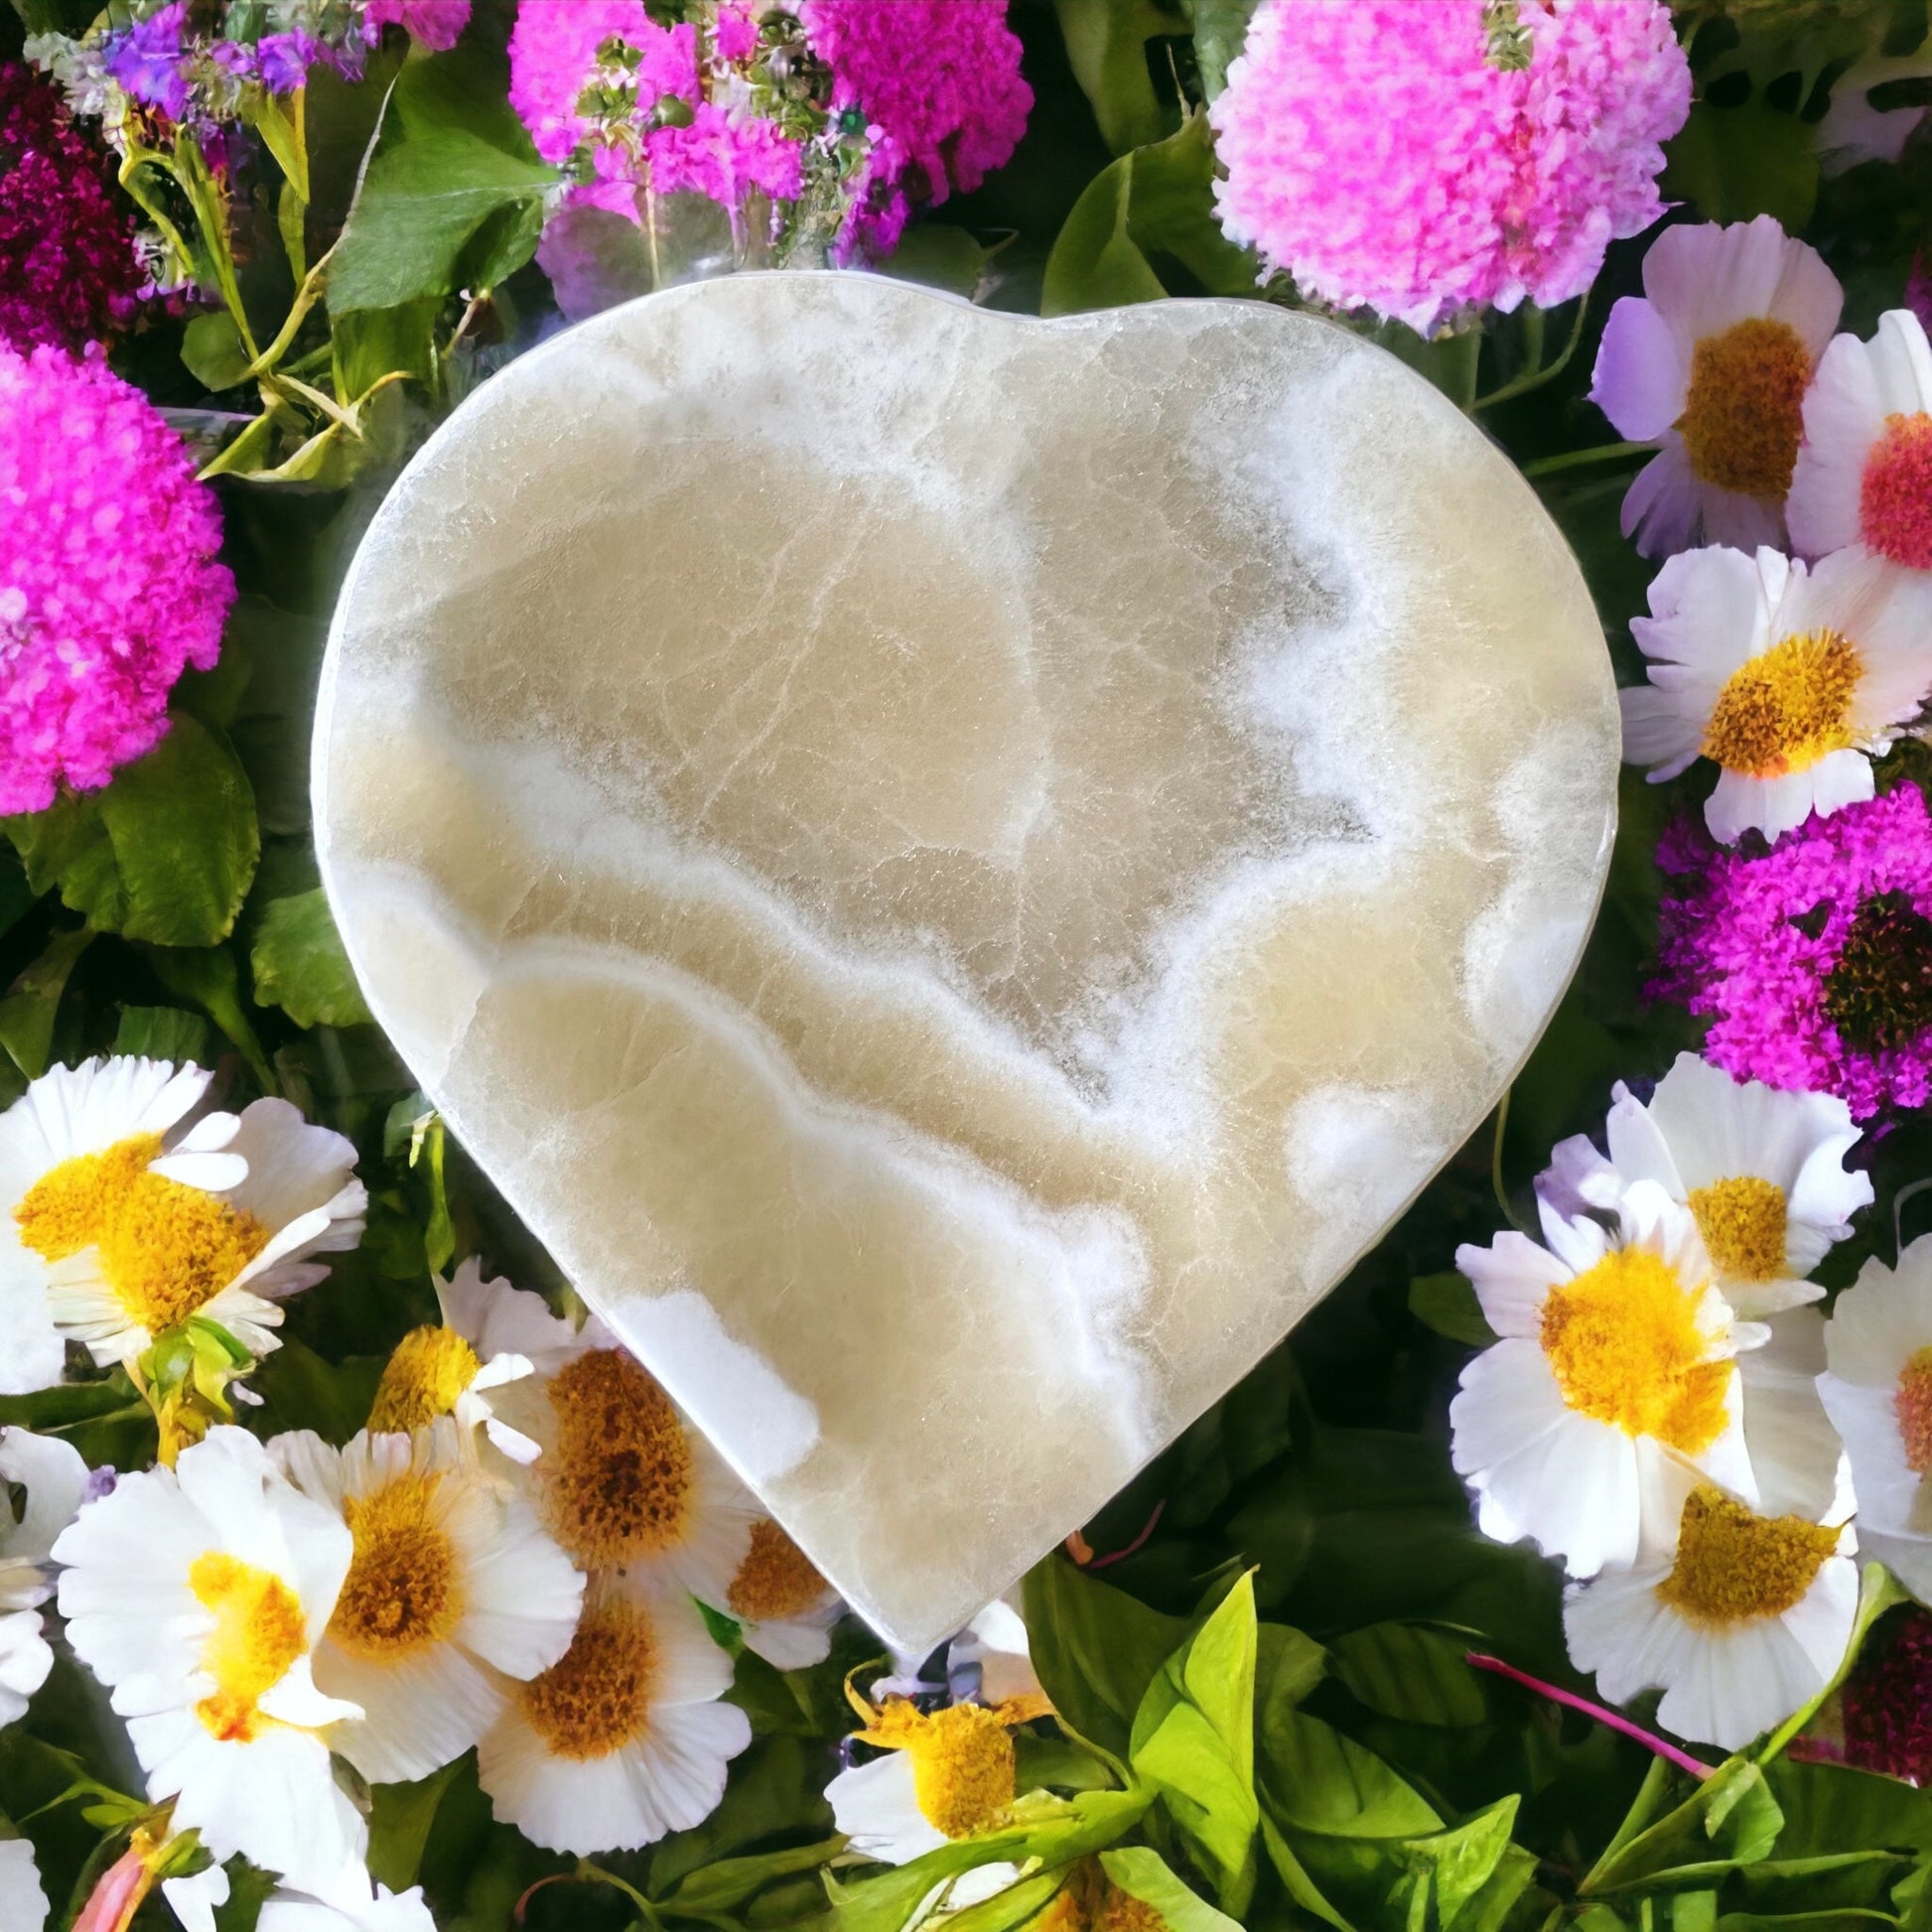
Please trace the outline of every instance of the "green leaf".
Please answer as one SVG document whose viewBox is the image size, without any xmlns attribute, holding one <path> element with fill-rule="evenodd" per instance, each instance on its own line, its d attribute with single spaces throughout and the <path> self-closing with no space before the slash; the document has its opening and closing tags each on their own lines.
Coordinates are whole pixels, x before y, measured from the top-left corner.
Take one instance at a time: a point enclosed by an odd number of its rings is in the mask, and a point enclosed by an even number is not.
<svg viewBox="0 0 1932 1932">
<path fill-rule="evenodd" d="M 1073 74 L 1090 103 L 1106 144 L 1115 155 L 1159 141 L 1173 130 L 1176 110 L 1163 104 L 1154 86 L 1149 65 L 1148 41 L 1184 32 L 1186 23 L 1155 0 L 1055 0 L 1055 8 Z"/>
<path fill-rule="evenodd" d="M 378 1784 L 371 1788 L 367 1863 L 371 1876 L 394 1891 L 403 1891 L 416 1883 L 427 1842 L 439 1806 L 459 1767 L 455 1761 L 426 1777 L 409 1783 Z"/>
<path fill-rule="evenodd" d="M 1745 1758 L 1732 1758 L 1721 1766 L 1684 1801 L 1633 1835 L 1620 1837 L 1583 1881 L 1579 1892 L 1594 1896 L 1622 1892 L 1694 1888 L 1716 1882 L 1736 1868 L 1768 1857 L 1784 1825 L 1783 1814 L 1762 1769 Z"/>
<path fill-rule="evenodd" d="M 0 999 L 0 1041 L 18 1069 L 30 1081 L 47 1071 L 59 1007 L 74 965 L 94 936 L 90 930 L 82 928 L 57 933 L 38 958 L 20 972 L 6 996 Z"/>
<path fill-rule="evenodd" d="M 155 947 L 145 953 L 152 970 L 168 989 L 201 1005 L 223 1035 L 236 1046 L 263 1087 L 272 1094 L 278 1083 L 264 1055 L 241 999 L 239 973 L 233 953 L 225 946 L 198 949 Z"/>
<path fill-rule="evenodd" d="M 260 854 L 254 800 L 246 775 L 224 736 L 179 711 L 156 749 L 120 769 L 102 790 L 61 797 L 46 811 L 4 821 L 37 894 L 59 887 L 63 902 L 100 929 L 167 946 L 200 947 L 215 943 L 230 931 Z"/>
<path fill-rule="evenodd" d="M 730 1911 L 742 1905 L 775 1879 L 820 1868 L 844 1849 L 846 1841 L 840 1836 L 812 1844 L 756 1856 L 715 1861 L 682 1878 L 664 1897 L 655 1901 L 667 1912 L 682 1912 L 700 1916 Z"/>
<path fill-rule="evenodd" d="M 1793 233 L 1810 221 L 1820 182 L 1813 124 L 1754 99 L 1730 107 L 1696 102 L 1683 129 L 1666 145 L 1667 165 L 1659 185 L 1664 197 L 1691 200 L 1705 219 L 1718 222 L 1740 222 L 1768 212 Z"/>
<path fill-rule="evenodd" d="M 494 285 L 531 257 L 541 229 L 544 196 L 562 177 L 539 160 L 524 128 L 507 103 L 502 63 L 473 36 L 452 52 L 407 64 L 391 92 L 388 117 L 331 265 L 328 296 L 332 314 L 390 309 L 417 301 Z"/>
<path fill-rule="evenodd" d="M 1451 1271 L 1412 1279 L 1408 1302 L 1411 1311 L 1428 1326 L 1447 1337 L 1472 1347 L 1486 1347 L 1498 1339 L 1482 1311 L 1472 1285 L 1459 1273 Z"/>
<path fill-rule="evenodd" d="M 1259 0 L 1191 0 L 1196 60 L 1203 93 L 1209 102 L 1215 100 L 1225 87 L 1227 69 L 1240 53 Z"/>
<path fill-rule="evenodd" d="M 245 378 L 252 359 L 243 344 L 236 322 L 224 311 L 193 317 L 185 329 L 181 352 L 183 363 L 206 389 L 216 393 L 236 386 Z"/>
<path fill-rule="evenodd" d="M 1479 1680 L 1465 1660 L 1469 1645 L 1468 1637 L 1411 1623 L 1383 1622 L 1338 1638 L 1328 1647 L 1335 1673 L 1361 1703 L 1383 1716 L 1424 1725 L 1466 1727 L 1483 1724 L 1489 1710 Z"/>
<path fill-rule="evenodd" d="M 1187 1620 L 1163 1614 L 1054 1554 L 1031 1571 L 1025 1585 L 1025 1616 L 1034 1666 L 1057 1714 L 1079 1734 L 1119 1757 L 1126 1754 L 1135 1715 L 1155 1674 L 1185 1633 Z"/>
<path fill-rule="evenodd" d="M 352 1356 L 330 1362 L 300 1341 L 286 1338 L 280 1347 L 262 1359 L 251 1378 L 251 1386 L 262 1399 L 262 1407 L 248 1412 L 247 1419 L 267 1435 L 293 1430 L 311 1430 L 338 1448 L 366 1426 L 386 1357 Z"/>
<path fill-rule="evenodd" d="M 1177 1878 L 1158 1853 L 1147 1847 L 1121 1847 L 1100 1853 L 1100 1862 L 1113 1885 L 1152 1908 L 1159 1921 L 1173 1932 L 1233 1932 L 1238 1923 L 1207 1903 Z"/>
<path fill-rule="evenodd" d="M 1263 1716 L 1261 1786 L 1269 1812 L 1279 1826 L 1301 1833 L 1382 1839 L 1418 1838 L 1441 1830 L 1444 1821 L 1425 1799 L 1380 1757 L 1321 1721 L 1294 1709 L 1271 1707 Z"/>
<path fill-rule="evenodd" d="M 1778 1761 L 1766 1773 L 1786 1822 L 1775 1847 L 1779 1863 L 1843 1853 L 1863 1853 L 1881 1849 L 1909 1852 L 1932 1851 L 1932 1792 L 1891 1778 L 1842 1765 Z"/>
<path fill-rule="evenodd" d="M 251 959 L 256 1003 L 281 1007 L 301 1027 L 369 1024 L 371 1017 L 357 985 L 322 888 L 267 903 L 253 939 Z"/>
<path fill-rule="evenodd" d="M 1199 1628 L 1176 1650 L 1155 1677 L 1134 1719 L 1129 1751 L 1135 1772 L 1158 1788 L 1183 1837 L 1214 1876 L 1223 1904 L 1241 1910 L 1254 1874 L 1254 1837 L 1261 1815 L 1254 1782 L 1255 1677 L 1259 1642 L 1251 1576 L 1243 1576 Z"/>
<path fill-rule="evenodd" d="M 1044 273 L 1041 314 L 1055 316 L 1160 299 L 1171 291 L 1156 263 L 1176 262 L 1210 294 L 1252 294 L 1260 275 L 1255 258 L 1223 235 L 1214 212 L 1212 144 L 1204 114 L 1195 114 L 1172 138 L 1133 151 L 1103 170 L 1083 192 L 1055 240 Z"/>
<path fill-rule="evenodd" d="M 979 292 L 988 267 L 1004 244 L 987 247 L 965 228 L 936 221 L 921 221 L 908 229 L 894 252 L 879 265 L 879 274 L 939 288 L 971 300 Z"/>
<path fill-rule="evenodd" d="M 202 1016 L 172 1007 L 124 1006 L 110 1050 L 114 1053 L 209 1065 L 211 1040 L 208 1024 Z"/>
</svg>

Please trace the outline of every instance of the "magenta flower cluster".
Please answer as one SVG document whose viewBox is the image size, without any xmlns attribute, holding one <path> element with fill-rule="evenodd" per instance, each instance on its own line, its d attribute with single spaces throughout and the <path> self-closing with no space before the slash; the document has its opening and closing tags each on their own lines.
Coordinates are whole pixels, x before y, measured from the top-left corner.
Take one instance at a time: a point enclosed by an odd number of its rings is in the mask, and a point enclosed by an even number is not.
<svg viewBox="0 0 1932 1932">
<path fill-rule="evenodd" d="M 115 196 L 108 157 L 72 125 L 57 88 L 18 64 L 0 65 L 0 341 L 20 348 L 45 342 L 73 349 L 101 340 L 133 318 L 142 277 L 134 254 L 132 213 Z"/>
<path fill-rule="evenodd" d="M 1691 73 L 1662 0 L 1518 0 L 1507 26 L 1483 0 L 1350 0 L 1349 5 L 1264 0 L 1211 113 L 1226 178 L 1215 187 L 1222 227 L 1310 295 L 1343 309 L 1367 307 L 1426 332 L 1467 306 L 1555 305 L 1583 293 L 1597 273 L 1609 240 L 1636 234 L 1663 212 L 1654 180 L 1664 164 L 1660 144 L 1682 125 L 1690 109 Z"/>
<path fill-rule="evenodd" d="M 413 39 L 432 52 L 446 52 L 455 46 L 470 21 L 473 0 L 367 0 L 363 18 L 364 38 L 372 42 L 379 38 L 383 27 L 394 24 L 403 27 Z"/>
<path fill-rule="evenodd" d="M 0 345 L 0 814 L 44 810 L 64 784 L 82 790 L 103 785 L 117 766 L 151 749 L 165 732 L 167 696 L 185 668 L 213 666 L 235 586 L 216 556 L 222 532 L 213 493 L 196 478 L 180 440 L 142 393 L 112 373 L 96 351 L 80 359 L 44 345 L 24 354 Z"/>
<path fill-rule="evenodd" d="M 1021 72 L 1022 44 L 1007 25 L 1005 0 L 901 0 L 887 8 L 866 0 L 801 0 L 798 12 L 813 51 L 833 70 L 832 110 L 864 115 L 874 143 L 866 186 L 848 235 L 876 254 L 888 253 L 902 229 L 911 201 L 942 203 L 951 192 L 969 192 L 1010 159 L 1027 127 L 1034 97 Z"/>
<path fill-rule="evenodd" d="M 1806 823 L 1770 847 L 1719 848 L 1697 826 L 1679 825 L 1660 842 L 1657 864 L 1678 889 L 1663 900 L 1660 934 L 1661 977 L 1649 990 L 1713 1017 L 1704 1054 L 1739 1079 L 1841 1095 L 1861 1120 L 1889 1108 L 1921 1108 L 1932 1096 L 1932 823 L 1920 788 L 1904 781 L 1885 794 Z"/>
</svg>

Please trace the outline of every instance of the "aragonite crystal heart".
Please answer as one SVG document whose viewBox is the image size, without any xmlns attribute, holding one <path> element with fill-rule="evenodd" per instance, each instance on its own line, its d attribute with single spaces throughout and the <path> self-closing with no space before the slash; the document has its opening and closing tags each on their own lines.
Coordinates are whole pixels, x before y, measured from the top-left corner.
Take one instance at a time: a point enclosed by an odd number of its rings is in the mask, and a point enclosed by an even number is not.
<svg viewBox="0 0 1932 1932">
<path fill-rule="evenodd" d="M 1330 325 L 1256 303 L 1173 302 L 1041 324 L 859 275 L 789 274 L 709 281 L 614 310 L 521 358 L 461 409 L 406 471 L 369 529 L 340 603 L 325 675 L 314 774 L 325 879 L 369 1003 L 455 1130 L 615 1329 L 644 1358 L 851 1601 L 906 1650 L 940 1638 L 1084 1518 L 1243 1372 L 1343 1273 L 1488 1112 L 1541 1031 L 1575 964 L 1597 899 L 1612 827 L 1618 723 L 1598 621 L 1566 545 L 1512 468 L 1447 400 L 1391 356 Z"/>
</svg>

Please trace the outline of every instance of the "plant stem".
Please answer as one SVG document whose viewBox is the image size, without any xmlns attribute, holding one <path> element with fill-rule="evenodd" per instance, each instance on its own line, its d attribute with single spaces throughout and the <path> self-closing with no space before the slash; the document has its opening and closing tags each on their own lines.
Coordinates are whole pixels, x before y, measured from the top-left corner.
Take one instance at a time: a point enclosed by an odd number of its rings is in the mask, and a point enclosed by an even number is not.
<svg viewBox="0 0 1932 1932">
<path fill-rule="evenodd" d="M 1525 331 L 1531 335 L 1533 362 L 1530 368 L 1473 403 L 1472 410 L 1479 411 L 1529 392 L 1556 377 L 1567 367 L 1581 341 L 1588 306 L 1588 297 L 1587 292 L 1579 301 L 1572 329 L 1563 348 L 1554 361 L 1542 366 L 1537 363 L 1542 344 L 1542 311 L 1536 311 L 1534 329 Z"/>
<path fill-rule="evenodd" d="M 1654 454 L 1655 446 L 1643 443 L 1619 442 L 1538 459 L 1521 466 L 1525 478 L 1537 478 L 1599 463 L 1623 460 L 1633 456 Z"/>
<path fill-rule="evenodd" d="M 1464 1658 L 1469 1666 L 1504 1677 L 1552 1701 L 1585 1714 L 1636 1741 L 1667 1762 L 1699 1781 L 1710 1778 L 1714 1768 L 1609 1709 L 1525 1673 L 1493 1656 L 1470 1651 Z"/>
</svg>

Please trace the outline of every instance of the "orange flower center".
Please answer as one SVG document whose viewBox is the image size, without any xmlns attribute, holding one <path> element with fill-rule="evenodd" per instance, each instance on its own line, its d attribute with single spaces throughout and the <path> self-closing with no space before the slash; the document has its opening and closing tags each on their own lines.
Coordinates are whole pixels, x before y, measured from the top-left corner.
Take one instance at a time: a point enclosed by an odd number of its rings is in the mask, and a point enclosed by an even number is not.
<svg viewBox="0 0 1932 1932">
<path fill-rule="evenodd" d="M 1839 1532 L 1792 1516 L 1765 1518 L 1707 1484 L 1697 1487 L 1685 1502 L 1674 1568 L 1656 1589 L 1656 1597 L 1695 1625 L 1723 1628 L 1782 1614 L 1804 1598 L 1823 1564 L 1838 1548 Z"/>
<path fill-rule="evenodd" d="M 1932 1468 L 1932 1346 L 1915 1352 L 1901 1371 L 1894 1399 L 1894 1407 L 1908 1465 L 1916 1473 L 1923 1474 Z"/>
<path fill-rule="evenodd" d="M 221 1552 L 206 1552 L 195 1560 L 189 1572 L 190 1588 L 202 1605 L 213 1614 L 213 1627 L 203 1646 L 202 1667 L 215 1680 L 216 1692 L 197 1704 L 197 1714 L 207 1728 L 222 1741 L 253 1742 L 263 1722 L 257 1704 L 280 1681 L 307 1649 L 306 1626 L 299 1600 L 279 1577 Z"/>
<path fill-rule="evenodd" d="M 1787 1245 L 1787 1202 L 1782 1188 L 1759 1176 L 1725 1177 L 1689 1193 L 1688 1204 L 1697 1221 L 1708 1251 L 1721 1272 L 1736 1281 L 1768 1282 L 1784 1275 Z"/>
<path fill-rule="evenodd" d="M 761 1621 L 793 1617 L 808 1611 L 821 1600 L 826 1588 L 824 1578 L 776 1523 L 762 1518 L 754 1524 L 750 1548 L 728 1589 L 727 1605 L 733 1615 L 742 1620 Z"/>
<path fill-rule="evenodd" d="M 1708 724 L 1701 750 L 1725 768 L 1756 777 L 1768 777 L 1807 769 L 1832 752 L 1849 748 L 1856 740 L 1849 717 L 1862 670 L 1858 649 L 1840 634 L 1827 630 L 1788 636 L 1733 671 L 1719 695 Z"/>
<path fill-rule="evenodd" d="M 557 1664 L 518 1689 L 526 1719 L 555 1755 L 581 1762 L 602 1758 L 643 1735 L 648 1726 L 650 1692 L 656 1664 L 656 1648 L 647 1615 L 639 1606 L 619 1600 L 585 1610 L 570 1648 Z"/>
<path fill-rule="evenodd" d="M 1867 455 L 1861 487 L 1861 533 L 1868 547 L 1896 563 L 1912 569 L 1932 569 L 1932 413 L 1889 415 L 1884 432 Z"/>
<path fill-rule="evenodd" d="M 1702 483 L 1756 497 L 1782 497 L 1789 488 L 1802 432 L 1802 402 L 1813 371 L 1810 357 L 1797 332 L 1784 322 L 1762 317 L 1748 319 L 1695 344 L 1686 409 L 1677 424 L 1695 477 Z"/>
<path fill-rule="evenodd" d="M 557 1442 L 539 1465 L 546 1476 L 549 1525 L 568 1554 L 585 1569 L 621 1567 L 677 1547 L 688 1533 L 692 1505 L 693 1452 L 680 1421 L 665 1391 L 639 1364 L 619 1349 L 586 1352 L 551 1379 L 547 1393 L 557 1420 Z"/>
</svg>

